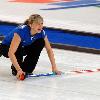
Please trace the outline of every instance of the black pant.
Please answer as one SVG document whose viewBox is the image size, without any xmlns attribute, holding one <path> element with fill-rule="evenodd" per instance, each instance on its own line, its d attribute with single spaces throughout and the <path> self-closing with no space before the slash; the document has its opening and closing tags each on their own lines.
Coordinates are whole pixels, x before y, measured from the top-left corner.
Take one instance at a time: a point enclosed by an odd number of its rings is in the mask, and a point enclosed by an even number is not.
<svg viewBox="0 0 100 100">
<path fill-rule="evenodd" d="M 38 39 L 30 45 L 24 47 L 23 48 L 20 44 L 15 54 L 16 57 L 19 64 L 23 71 L 28 73 L 32 73 L 35 68 L 35 67 L 37 63 L 41 52 L 45 44 L 44 39 L 40 38 L 42 39 Z M 5 45 L 2 44 L 2 55 L 8 58 L 8 56 L 9 46 Z M 25 57 L 24 59 L 23 61 L 23 57 Z"/>
</svg>

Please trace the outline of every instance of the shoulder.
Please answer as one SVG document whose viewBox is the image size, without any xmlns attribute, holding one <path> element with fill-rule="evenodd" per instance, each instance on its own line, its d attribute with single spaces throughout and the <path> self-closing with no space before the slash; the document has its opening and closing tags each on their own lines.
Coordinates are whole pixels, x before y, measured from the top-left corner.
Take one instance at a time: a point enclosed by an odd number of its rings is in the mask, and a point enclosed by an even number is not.
<svg viewBox="0 0 100 100">
<path fill-rule="evenodd" d="M 28 32 L 29 32 L 30 29 L 29 28 L 27 25 L 20 25 L 13 31 L 20 34 L 24 34 Z"/>
<path fill-rule="evenodd" d="M 47 35 L 45 31 L 43 29 L 41 32 L 43 38 L 45 38 L 46 34 Z"/>
<path fill-rule="evenodd" d="M 17 33 L 21 38 L 22 40 L 25 36 L 25 34 L 26 36 L 29 31 L 28 26 L 26 25 L 19 25 L 14 31 L 14 33 Z"/>
<path fill-rule="evenodd" d="M 27 25 L 20 25 L 16 28 L 20 30 L 24 30 L 28 29 L 28 26 Z"/>
<path fill-rule="evenodd" d="M 43 29 L 42 31 L 45 36 L 46 34 L 46 33 Z"/>
<path fill-rule="evenodd" d="M 25 25 L 20 25 L 18 26 L 14 29 L 12 31 L 13 33 L 17 32 L 15 33 L 19 33 L 27 28 L 26 27 Z"/>
</svg>

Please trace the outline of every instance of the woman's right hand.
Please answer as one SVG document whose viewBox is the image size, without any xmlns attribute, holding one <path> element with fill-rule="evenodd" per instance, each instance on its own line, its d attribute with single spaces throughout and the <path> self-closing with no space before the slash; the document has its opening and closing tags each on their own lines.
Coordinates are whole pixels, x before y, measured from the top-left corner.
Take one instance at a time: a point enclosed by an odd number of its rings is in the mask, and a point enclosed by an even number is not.
<svg viewBox="0 0 100 100">
<path fill-rule="evenodd" d="M 21 76 L 24 75 L 25 77 L 25 72 L 21 71 L 23 70 L 21 69 L 17 71 L 17 76 L 16 74 L 17 79 L 22 80 L 24 80 L 24 77 Z"/>
</svg>

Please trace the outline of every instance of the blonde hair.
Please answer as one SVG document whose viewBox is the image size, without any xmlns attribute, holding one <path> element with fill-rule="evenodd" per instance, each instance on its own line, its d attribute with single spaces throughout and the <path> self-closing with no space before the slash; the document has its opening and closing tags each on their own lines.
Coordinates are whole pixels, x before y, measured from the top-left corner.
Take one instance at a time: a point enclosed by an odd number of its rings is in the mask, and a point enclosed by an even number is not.
<svg viewBox="0 0 100 100">
<path fill-rule="evenodd" d="M 33 14 L 31 15 L 30 15 L 28 19 L 23 23 L 26 25 L 27 25 L 31 24 L 35 22 L 40 22 L 41 19 L 43 22 L 43 17 L 38 14 Z"/>
</svg>

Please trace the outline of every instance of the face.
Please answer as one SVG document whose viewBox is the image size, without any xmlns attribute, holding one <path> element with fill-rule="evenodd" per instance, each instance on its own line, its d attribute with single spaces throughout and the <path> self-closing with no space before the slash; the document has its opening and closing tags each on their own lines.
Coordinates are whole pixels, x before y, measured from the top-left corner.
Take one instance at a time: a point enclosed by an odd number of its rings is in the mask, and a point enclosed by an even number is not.
<svg viewBox="0 0 100 100">
<path fill-rule="evenodd" d="M 40 33 L 42 31 L 43 27 L 43 21 L 41 19 L 40 21 L 32 23 L 30 26 L 32 31 L 35 33 Z"/>
</svg>

